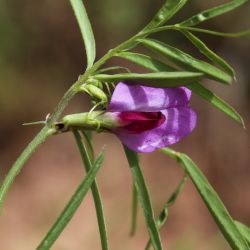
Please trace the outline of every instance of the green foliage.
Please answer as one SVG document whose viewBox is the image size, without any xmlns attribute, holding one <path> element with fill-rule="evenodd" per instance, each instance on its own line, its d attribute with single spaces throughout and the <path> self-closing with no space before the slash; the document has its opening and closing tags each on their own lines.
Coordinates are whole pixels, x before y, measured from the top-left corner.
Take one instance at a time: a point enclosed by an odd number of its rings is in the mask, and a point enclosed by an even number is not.
<svg viewBox="0 0 250 250">
<path fill-rule="evenodd" d="M 249 0 L 234 0 L 222 5 L 220 5 L 215 7 L 204 11 L 196 15 L 195 15 L 180 23 L 180 25 L 185 26 L 194 26 L 200 23 L 215 17 L 226 13 L 231 11 L 240 6 L 248 1 Z"/>
<path fill-rule="evenodd" d="M 1 185 L 0 190 L 0 209 L 1 211 L 6 196 L 9 189 L 13 182 L 15 178 L 21 170 L 23 166 L 25 163 L 34 152 L 36 148 L 46 140 L 51 134 L 51 130 L 46 127 L 44 127 L 35 137 L 28 145 L 20 155 L 11 168 L 8 173 Z"/>
<path fill-rule="evenodd" d="M 131 205 L 132 203 L 131 210 L 131 224 L 130 235 L 133 236 L 134 236 L 136 230 L 137 220 L 138 203 L 138 196 L 136 188 L 134 184 L 133 183 L 132 194 L 132 200 Z"/>
<path fill-rule="evenodd" d="M 111 71 L 116 71 L 121 70 L 126 72 L 130 72 L 131 71 L 127 68 L 122 66 L 112 66 L 114 67 L 109 67 L 98 70 L 96 73 L 101 74 L 101 73 L 105 73 Z"/>
<path fill-rule="evenodd" d="M 87 154 L 89 157 L 91 163 L 95 162 L 94 161 L 95 156 L 94 153 L 94 149 L 92 143 L 92 138 L 93 136 L 91 131 L 85 130 L 81 130 L 83 136 L 86 142 L 86 146 Z M 84 144 L 83 145 L 84 147 Z"/>
<path fill-rule="evenodd" d="M 159 229 L 164 225 L 168 217 L 169 212 L 168 211 L 170 206 L 172 206 L 175 202 L 178 196 L 182 190 L 187 179 L 187 177 L 185 174 L 184 176 L 180 182 L 177 187 L 168 199 L 160 213 L 160 214 L 156 223 L 157 223 L 158 230 Z M 151 240 L 149 240 L 146 245 L 145 250 L 149 250 L 151 245 Z"/>
<path fill-rule="evenodd" d="M 242 222 L 235 221 L 235 223 L 238 229 L 245 238 L 248 243 L 250 249 L 250 227 L 247 226 L 241 223 Z"/>
<path fill-rule="evenodd" d="M 227 210 L 217 194 L 211 185 L 196 164 L 186 155 L 182 153 L 177 152 L 169 148 L 165 148 L 160 150 L 176 160 L 178 163 L 182 165 L 185 171 L 191 179 L 196 188 L 215 221 L 219 227 L 224 236 L 227 240 L 231 247 L 236 250 L 249 250 L 248 245 L 245 239 L 239 231 Z"/>
<path fill-rule="evenodd" d="M 129 164 L 133 180 L 133 182 L 136 188 L 139 200 L 143 210 L 149 233 L 154 249 L 161 250 L 162 246 L 159 233 L 157 227 L 155 220 L 153 211 L 147 186 L 140 168 L 139 163 L 138 155 L 134 152 L 129 149 L 125 146 L 124 145 L 124 150 Z"/>
<path fill-rule="evenodd" d="M 45 237 L 42 241 L 37 248 L 39 250 L 45 250 L 50 249 L 50 248 L 59 236 L 64 229 L 67 224 L 73 216 L 77 209 L 79 207 L 87 192 L 93 183 L 95 179 L 95 177 L 103 161 L 104 157 L 104 155 L 102 151 L 97 158 L 93 166 L 89 171 L 84 179 L 80 184 L 68 203 L 58 218 Z"/>
<path fill-rule="evenodd" d="M 99 189 L 96 180 L 94 180 L 92 185 L 91 188 L 94 201 L 95 205 L 97 218 L 99 229 L 102 246 L 102 249 L 107 250 L 109 249 L 108 244 L 105 221 L 104 216 L 103 207 Z M 89 146 L 86 148 L 82 141 L 80 134 L 76 129 L 73 129 L 73 133 L 83 162 L 85 167 L 86 172 L 88 173 L 91 169 L 93 167 L 94 161 L 93 149 L 91 141 L 91 136 L 89 133 L 83 132 Z"/>
<path fill-rule="evenodd" d="M 159 26 L 165 23 L 170 19 L 186 4 L 187 0 L 166 0 L 165 2 L 160 9 L 153 18 L 147 26 L 143 29 L 142 33 L 145 31 L 151 30 L 151 29 Z"/>
<path fill-rule="evenodd" d="M 211 30 L 207 30 L 207 29 L 185 26 L 180 26 L 179 24 L 175 24 L 177 25 L 164 26 L 150 30 L 148 33 L 148 35 L 150 35 L 157 32 L 160 32 L 172 30 L 183 31 L 190 31 L 194 32 L 207 34 L 209 35 L 225 37 L 232 38 L 237 38 L 250 35 L 250 29 L 245 30 L 238 32 L 228 33 Z"/>
<path fill-rule="evenodd" d="M 235 77 L 234 69 L 223 59 L 210 49 L 209 49 L 205 43 L 200 40 L 200 39 L 190 32 L 186 31 L 182 31 L 182 32 L 193 44 L 198 50 L 215 64 L 216 64 L 222 68 L 227 73 L 233 77 Z"/>
<path fill-rule="evenodd" d="M 95 75 L 95 79 L 102 81 L 112 82 L 116 82 L 124 80 L 131 80 L 142 83 L 146 85 L 157 87 L 173 87 L 182 86 L 188 84 L 193 81 L 197 81 L 201 79 L 203 75 L 204 74 L 193 72 L 182 72 L 178 71 L 180 72 L 170 72 L 148 73 L 144 74 L 130 73 L 116 74 L 112 75 L 102 74 Z"/>
<path fill-rule="evenodd" d="M 198 83 L 195 83 L 188 85 L 188 88 L 193 91 L 193 92 L 209 102 L 210 103 L 229 116 L 239 123 L 244 127 L 245 127 L 244 122 L 242 118 L 238 112 L 226 102 L 211 91 L 209 89 Z"/>
<path fill-rule="evenodd" d="M 157 40 L 151 39 L 140 39 L 139 41 L 145 46 L 150 49 L 161 54 L 161 55 L 165 56 L 179 66 L 185 69 L 190 70 L 196 70 L 196 71 L 204 73 L 208 78 L 217 80 L 218 81 L 223 83 L 228 84 L 231 82 L 231 77 L 222 71 L 215 67 L 203 61 L 199 60 L 180 50 L 176 48 L 164 43 Z"/>
<path fill-rule="evenodd" d="M 83 0 L 70 0 L 70 2 L 74 12 L 79 25 L 82 36 L 85 46 L 87 58 L 87 68 L 89 68 L 92 66 L 95 59 L 96 54 L 95 47 L 95 41 L 93 33 L 89 19 L 86 10 L 82 1 Z"/>
<path fill-rule="evenodd" d="M 146 55 L 137 53 L 129 52 L 120 52 L 117 56 L 128 60 L 146 68 L 156 72 L 171 72 L 176 70 L 172 67 L 158 60 Z"/>
<path fill-rule="evenodd" d="M 244 122 L 242 118 L 233 107 L 230 106 L 230 105 L 207 88 L 205 87 L 201 84 L 197 82 L 189 84 L 186 86 L 193 91 L 193 92 L 209 102 L 221 111 L 238 122 L 244 127 Z M 156 59 L 142 54 L 127 52 L 123 52 L 116 55 L 123 58 L 129 60 L 150 70 L 158 72 L 165 71 L 172 71 L 176 70 L 172 67 Z"/>
<path fill-rule="evenodd" d="M 18 158 L 10 170 L 3 182 L 0 189 L 0 208 L 2 205 L 5 197 L 13 181 L 22 168 L 24 164 L 39 146 L 43 142 L 51 135 L 59 133 L 55 125 L 63 111 L 74 96 L 81 90 L 82 85 L 88 83 L 88 91 L 98 91 L 93 80 L 99 80 L 103 85 L 123 80 L 137 81 L 146 85 L 158 87 L 173 87 L 186 85 L 195 93 L 238 122 L 244 125 L 241 117 L 231 106 L 199 82 L 203 76 L 228 85 L 234 76 L 234 70 L 227 62 L 209 48 L 206 44 L 192 33 L 200 32 L 212 35 L 231 37 L 237 37 L 250 34 L 250 30 L 237 33 L 226 33 L 192 27 L 212 18 L 228 12 L 244 4 L 248 0 L 235 0 L 202 12 L 178 24 L 166 26 L 162 26 L 169 20 L 186 4 L 188 0 L 166 0 L 160 9 L 146 27 L 129 39 L 109 51 L 95 63 L 96 52 L 94 36 L 88 16 L 82 0 L 69 0 L 79 25 L 86 51 L 87 59 L 87 69 L 63 96 L 48 120 L 44 122 L 45 126 L 32 141 Z M 87 173 L 85 177 L 61 214 L 38 247 L 38 249 L 50 249 L 76 211 L 91 186 L 94 198 L 102 245 L 102 249 L 109 249 L 101 200 L 95 177 L 100 167 L 104 157 L 102 152 L 95 161 L 92 144 L 91 133 L 82 130 L 87 146 L 82 143 L 80 134 L 72 127 Z M 163 152 L 177 160 L 183 167 L 185 171 L 192 181 L 200 195 L 223 234 L 232 248 L 238 250 L 249 250 L 249 228 L 238 222 L 234 222 L 220 199 L 206 178 L 195 164 L 187 155 L 165 148 Z M 186 178 L 184 178 L 164 206 L 157 222 L 155 220 L 148 189 L 139 165 L 138 155 L 124 146 L 125 153 L 131 170 L 134 188 L 132 207 L 132 234 L 135 230 L 137 207 L 137 198 L 141 204 L 152 244 L 156 250 L 162 250 L 162 245 L 158 229 L 163 225 L 167 218 L 169 206 L 173 204 L 181 190 Z M 146 38 L 155 32 L 177 30 L 183 33 L 192 43 L 195 47 L 213 63 L 221 68 L 220 69 L 204 61 L 199 60 L 177 48 L 157 40 Z M 115 56 L 131 61 L 154 72 L 142 74 L 134 73 L 119 65 L 103 69 L 100 69 L 102 65 Z M 187 71 L 180 71 L 148 55 L 128 52 L 140 44 L 158 53 Z M 127 73 L 122 73 L 110 75 L 102 73 L 113 70 L 126 70 Z M 80 125 L 84 124 L 83 115 L 75 124 Z M 107 101 L 108 96 L 103 97 Z"/>
</svg>

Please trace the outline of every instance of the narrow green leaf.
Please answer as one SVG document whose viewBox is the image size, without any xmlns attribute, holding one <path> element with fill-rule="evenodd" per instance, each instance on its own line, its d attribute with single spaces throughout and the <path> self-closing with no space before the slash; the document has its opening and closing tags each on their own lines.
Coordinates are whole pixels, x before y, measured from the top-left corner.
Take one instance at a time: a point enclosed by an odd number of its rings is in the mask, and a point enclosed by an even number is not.
<svg viewBox="0 0 250 250">
<path fill-rule="evenodd" d="M 130 235 L 133 236 L 135 235 L 137 220 L 138 203 L 138 196 L 136 188 L 134 184 L 133 183 L 132 194 L 132 198 L 131 215 L 132 215 L 131 218 L 131 224 Z"/>
<path fill-rule="evenodd" d="M 229 2 L 212 8 L 204 11 L 191 17 L 184 21 L 180 23 L 180 25 L 185 26 L 194 26 L 200 23 L 215 17 L 231 11 L 240 6 L 248 1 L 249 0 L 234 0 Z"/>
<path fill-rule="evenodd" d="M 171 87 L 182 86 L 188 84 L 193 81 L 197 81 L 201 79 L 203 75 L 204 74 L 193 72 L 160 72 L 158 73 L 152 73 L 140 74 L 134 73 L 114 74 L 116 75 L 99 74 L 94 76 L 95 78 L 96 79 L 101 81 L 116 82 L 123 80 L 127 80 L 136 81 L 142 83 L 145 85 L 157 87 Z"/>
<path fill-rule="evenodd" d="M 91 162 L 92 163 L 93 163 L 95 158 L 94 149 L 92 143 L 92 136 L 93 136 L 91 131 L 86 131 L 88 130 L 81 129 L 82 134 L 85 139 L 86 143 L 86 148 L 88 156 L 89 154 L 89 158 Z"/>
<path fill-rule="evenodd" d="M 107 250 L 109 249 L 108 244 L 107 233 L 104 216 L 102 201 L 97 182 L 94 179 L 91 189 L 95 205 L 96 212 L 99 229 L 100 237 L 101 238 L 102 250 Z M 76 129 L 73 129 L 73 134 L 75 138 L 81 157 L 85 167 L 86 172 L 89 172 L 92 167 L 92 162 L 94 162 L 94 156 L 93 149 L 91 141 L 91 134 L 87 132 L 82 133 L 86 136 L 86 138 L 89 144 L 89 149 L 91 149 L 90 153 L 89 155 L 88 151 L 85 146 L 82 142 L 80 134 Z"/>
<path fill-rule="evenodd" d="M 198 95 L 209 102 L 224 113 L 238 122 L 244 127 L 244 122 L 242 118 L 233 107 L 232 107 L 226 102 L 211 91 L 196 81 L 195 83 L 189 84 L 187 87 L 191 90 L 196 94 Z M 169 66 L 158 60 L 148 56 L 141 54 L 129 52 L 123 52 L 116 55 L 128 60 L 144 67 L 150 70 L 155 71 L 172 71 L 176 70 L 173 67 Z"/>
<path fill-rule="evenodd" d="M 164 225 L 168 217 L 168 211 L 169 207 L 173 205 L 182 189 L 187 179 L 187 175 L 185 175 L 180 182 L 177 187 L 168 199 L 166 203 L 165 203 L 163 208 L 160 214 L 156 223 L 159 230 L 163 225 Z M 145 248 L 145 250 L 149 250 L 151 245 L 151 240 L 149 239 Z"/>
<path fill-rule="evenodd" d="M 237 38 L 250 35 L 250 29 L 244 30 L 239 32 L 229 33 L 221 32 L 210 30 L 198 28 L 192 27 L 174 26 L 173 29 L 178 30 L 188 30 L 194 32 L 203 33 L 211 35 L 226 37 L 233 38 Z M 156 32 L 165 30 L 164 29 L 164 27 L 161 28 L 163 29 L 157 29 L 153 30 Z"/>
<path fill-rule="evenodd" d="M 176 70 L 172 67 L 160 61 L 149 56 L 137 53 L 129 52 L 120 52 L 120 53 L 115 56 L 117 56 L 125 59 L 135 63 L 139 65 L 149 69 L 153 71 L 160 72 L 172 72 Z"/>
<path fill-rule="evenodd" d="M 160 9 L 153 18 L 150 22 L 143 30 L 143 31 L 147 31 L 151 29 L 159 26 L 165 23 L 170 19 L 184 6 L 187 1 L 188 0 L 166 0 L 165 2 Z"/>
<path fill-rule="evenodd" d="M 96 53 L 95 45 L 95 41 L 92 29 L 86 10 L 82 1 L 83 0 L 70 0 L 70 2 L 77 20 L 82 36 L 85 46 L 87 58 L 87 68 L 89 68 L 92 66 L 95 59 Z"/>
<path fill-rule="evenodd" d="M 217 108 L 238 122 L 244 127 L 244 122 L 242 118 L 232 106 L 231 106 L 226 102 L 211 91 L 202 85 L 198 83 L 193 83 L 189 85 L 188 84 L 188 88 L 198 95 L 212 104 Z"/>
<path fill-rule="evenodd" d="M 178 24 L 174 25 L 169 25 L 156 28 L 153 29 L 147 32 L 147 35 L 154 34 L 152 33 L 160 32 L 168 30 L 176 30 L 181 31 L 185 30 L 195 32 L 203 33 L 211 35 L 226 37 L 232 38 L 236 38 L 250 35 L 250 29 L 244 30 L 243 31 L 230 33 L 226 32 L 221 32 L 199 28 L 186 26 L 181 26 Z M 141 37 L 145 37 L 145 35 Z"/>
<path fill-rule="evenodd" d="M 174 204 L 178 196 L 182 190 L 187 179 L 187 175 L 183 175 L 185 176 L 183 177 L 175 190 L 171 195 L 167 201 L 164 206 L 164 208 L 168 208 Z M 163 212 L 163 209 L 161 213 L 160 212 L 159 220 L 157 222 L 158 225 L 162 226 L 165 220 L 164 217 L 165 219 L 165 212 Z"/>
<path fill-rule="evenodd" d="M 153 211 L 152 207 L 148 190 L 142 173 L 139 165 L 139 161 L 137 153 L 134 152 L 129 149 L 125 146 L 124 145 L 124 150 L 129 164 L 133 179 L 133 182 L 136 188 L 138 196 L 138 198 L 141 204 L 148 229 L 151 240 L 155 250 L 162 250 L 162 246 L 159 233 L 156 225 Z"/>
<path fill-rule="evenodd" d="M 245 238 L 247 241 L 249 245 L 249 250 L 250 248 L 250 227 L 247 226 L 240 222 L 236 221 L 235 222 L 235 223 L 237 227 L 241 233 Z"/>
<path fill-rule="evenodd" d="M 214 63 L 221 67 L 221 68 L 225 70 L 225 72 L 232 76 L 233 77 L 235 77 L 235 73 L 233 68 L 222 58 L 210 49 L 208 48 L 206 44 L 193 34 L 187 31 L 182 31 L 182 32 L 192 43 L 199 51 Z"/>
<path fill-rule="evenodd" d="M 65 227 L 73 216 L 77 209 L 80 205 L 87 192 L 91 186 L 100 167 L 103 161 L 104 156 L 103 151 L 97 158 L 93 166 L 89 171 L 84 179 L 80 184 L 68 203 L 58 218 L 45 237 L 42 241 L 37 248 L 39 250 L 46 250 L 50 249 L 53 244 L 62 232 L 63 231 Z"/>
<path fill-rule="evenodd" d="M 185 69 L 192 70 L 196 70 L 196 71 L 204 73 L 208 78 L 214 79 L 223 83 L 228 84 L 231 82 L 231 77 L 227 74 L 212 65 L 198 59 L 194 58 L 188 54 L 185 53 L 180 50 L 169 45 L 156 40 L 150 39 L 140 39 L 139 41 L 145 46 L 152 50 L 157 52 L 167 57 L 167 58 L 171 60 L 178 65 Z"/>
<path fill-rule="evenodd" d="M 201 171 L 195 163 L 186 155 L 182 153 L 177 152 L 169 148 L 164 148 L 160 150 L 166 154 L 177 160 L 184 168 L 187 174 L 188 174 L 200 195 L 210 212 L 221 231 L 224 236 L 230 245 L 232 249 L 237 250 L 249 250 L 248 244 L 242 235 L 239 231 L 226 208 L 215 191 Z"/>
<path fill-rule="evenodd" d="M 112 66 L 114 67 L 110 67 L 99 69 L 101 70 L 96 71 L 98 74 L 107 72 L 111 71 L 115 71 L 122 70 L 126 72 L 130 73 L 130 71 L 127 67 L 119 66 Z"/>
</svg>

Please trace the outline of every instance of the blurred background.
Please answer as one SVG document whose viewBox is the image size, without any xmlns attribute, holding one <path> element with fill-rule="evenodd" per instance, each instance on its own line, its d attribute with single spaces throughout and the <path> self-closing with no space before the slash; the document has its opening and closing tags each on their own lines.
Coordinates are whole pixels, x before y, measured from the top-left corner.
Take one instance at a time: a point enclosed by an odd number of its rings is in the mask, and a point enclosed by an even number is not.
<svg viewBox="0 0 250 250">
<path fill-rule="evenodd" d="M 22 0 L 0 0 L 0 105 L 1 125 L 0 142 L 0 175 L 2 180 L 12 164 L 27 144 L 39 130 L 39 126 L 21 126 L 25 122 L 43 120 L 56 104 L 67 89 L 85 69 L 86 58 L 79 30 L 68 0 L 40 1 Z M 195 95 L 192 99 L 192 105 L 198 114 L 198 122 L 196 130 L 173 148 L 189 154 L 200 167 L 216 190 L 234 218 L 250 226 L 250 207 L 249 132 L 250 76 L 249 72 L 250 58 L 250 37 L 228 39 L 203 35 L 198 36 L 235 68 L 238 81 L 229 87 L 207 81 L 208 86 L 234 106 L 244 118 L 246 125 L 245 130 L 238 124 Z M 85 174 L 81 162 L 72 134 L 63 134 L 49 139 L 41 146 L 27 163 L 15 181 L 8 195 L 0 220 L 0 249 L 9 250 L 35 249 L 38 244 L 57 217 Z M 142 213 L 139 209 L 137 234 L 134 238 L 129 237 L 131 189 L 131 177 L 121 145 L 115 136 L 107 134 L 96 134 L 94 138 L 96 153 L 106 144 L 105 162 L 97 176 L 103 200 L 111 249 L 122 250 L 144 249 L 148 237 Z M 230 249 L 189 179 L 174 206 L 170 208 L 168 221 L 161 231 L 164 247 L 173 250 L 223 250 Z M 128 0 L 122 1 L 112 0 L 98 1 L 85 1 L 87 10 L 92 23 L 97 45 L 97 58 L 101 57 L 106 51 L 128 38 L 144 26 L 150 19 L 163 2 L 159 0 Z M 158 152 L 142 155 L 142 168 L 151 192 L 155 213 L 158 214 L 167 198 L 173 191 L 183 175 L 182 169 L 172 160 Z M 89 193 L 70 223 L 51 249 L 59 250 L 101 249 L 92 197 Z M 232 12 L 204 23 L 201 27 L 227 32 L 234 32 L 249 28 L 250 14 L 250 3 Z M 191 0 L 170 23 L 175 23 L 203 10 L 227 1 L 215 0 L 207 1 Z M 182 36 L 175 31 L 160 33 L 157 38 L 175 45 L 199 58 L 203 58 L 193 46 Z M 70 104 L 65 113 L 88 111 L 90 107 L 89 98 L 80 93 Z M 144 72 L 141 68 L 117 59 L 108 62 L 108 66 L 119 64 L 128 66 L 136 72 Z M 136 51 L 143 51 L 141 47 Z"/>
</svg>

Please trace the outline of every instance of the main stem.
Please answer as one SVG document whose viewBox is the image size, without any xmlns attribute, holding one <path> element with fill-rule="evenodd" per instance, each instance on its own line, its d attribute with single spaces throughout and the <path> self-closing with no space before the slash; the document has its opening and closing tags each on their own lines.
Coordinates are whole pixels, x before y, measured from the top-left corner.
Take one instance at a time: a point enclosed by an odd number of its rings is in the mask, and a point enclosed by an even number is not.
<svg viewBox="0 0 250 250">
<path fill-rule="evenodd" d="M 52 125 L 58 120 L 64 109 L 65 109 L 69 102 L 75 95 L 78 91 L 79 87 L 88 80 L 88 78 L 92 75 L 108 60 L 118 52 L 127 48 L 131 46 L 135 46 L 135 40 L 137 39 L 138 35 L 133 36 L 133 37 L 119 45 L 115 48 L 109 51 L 90 68 L 82 75 L 79 78 L 67 91 L 59 102 L 48 120 L 46 124 L 42 129 L 28 145 L 20 155 L 11 168 L 5 178 L 1 186 L 0 191 L 0 209 L 2 208 L 4 200 L 11 185 L 25 163 L 39 146 L 42 143 L 51 135 L 53 134 L 54 130 Z"/>
</svg>

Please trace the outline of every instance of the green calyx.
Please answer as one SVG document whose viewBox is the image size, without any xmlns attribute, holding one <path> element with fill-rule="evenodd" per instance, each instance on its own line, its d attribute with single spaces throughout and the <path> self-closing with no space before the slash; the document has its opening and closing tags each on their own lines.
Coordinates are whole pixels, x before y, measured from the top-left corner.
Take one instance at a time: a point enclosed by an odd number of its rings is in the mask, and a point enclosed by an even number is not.
<svg viewBox="0 0 250 250">
<path fill-rule="evenodd" d="M 111 113 L 103 111 L 93 111 L 91 112 L 79 113 L 67 115 L 63 117 L 62 121 L 55 124 L 54 127 L 57 133 L 67 132 L 73 128 L 79 128 L 87 130 L 92 130 L 100 132 L 101 131 L 109 131 L 119 126 L 119 118 L 118 118 Z"/>
</svg>

